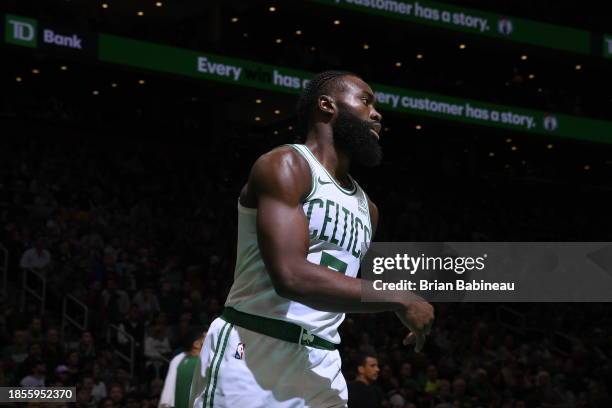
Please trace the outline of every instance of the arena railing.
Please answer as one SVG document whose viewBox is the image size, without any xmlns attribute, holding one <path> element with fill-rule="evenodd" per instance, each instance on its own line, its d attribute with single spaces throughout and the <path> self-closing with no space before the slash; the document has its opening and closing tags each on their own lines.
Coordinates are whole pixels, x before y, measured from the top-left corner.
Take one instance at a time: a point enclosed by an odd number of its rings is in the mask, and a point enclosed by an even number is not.
<svg viewBox="0 0 612 408">
<path fill-rule="evenodd" d="M 8 263 L 9 253 L 5 246 L 0 243 L 0 273 L 1 273 L 0 277 L 2 286 L 1 291 L 5 298 L 8 297 L 7 277 L 8 275 Z"/>
<path fill-rule="evenodd" d="M 107 343 L 113 347 L 113 351 L 115 355 L 125 362 L 129 364 L 130 368 L 130 376 L 133 377 L 134 375 L 135 357 L 135 341 L 134 337 L 116 325 L 110 324 L 107 330 Z M 129 355 L 128 355 L 115 346 L 118 341 L 120 335 L 125 339 L 125 340 L 129 342 Z M 114 335 L 114 337 L 117 341 L 111 341 Z"/>
<path fill-rule="evenodd" d="M 89 309 L 89 307 L 72 295 L 66 295 L 63 300 L 62 313 L 61 338 L 63 343 L 66 343 L 65 332 L 66 334 L 66 328 L 71 326 L 82 332 L 83 331 L 87 330 Z M 81 310 L 80 314 L 77 309 Z"/>
<path fill-rule="evenodd" d="M 47 278 L 44 273 L 28 268 L 23 269 L 22 282 L 21 305 L 21 310 L 25 312 L 25 307 L 28 296 L 35 298 L 39 301 L 41 306 L 39 312 L 41 315 L 45 313 L 46 299 Z M 31 284 L 33 283 L 27 279 L 37 278 L 39 282 L 38 286 Z"/>
</svg>

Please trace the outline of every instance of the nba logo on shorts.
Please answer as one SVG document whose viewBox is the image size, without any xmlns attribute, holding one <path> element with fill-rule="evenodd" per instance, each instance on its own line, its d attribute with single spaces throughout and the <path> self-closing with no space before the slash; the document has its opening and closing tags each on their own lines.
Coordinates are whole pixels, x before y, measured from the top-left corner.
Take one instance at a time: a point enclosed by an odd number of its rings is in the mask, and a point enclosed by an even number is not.
<svg viewBox="0 0 612 408">
<path fill-rule="evenodd" d="M 245 344 L 243 343 L 239 343 L 236 350 L 234 358 L 242 360 L 244 356 L 245 346 Z"/>
</svg>

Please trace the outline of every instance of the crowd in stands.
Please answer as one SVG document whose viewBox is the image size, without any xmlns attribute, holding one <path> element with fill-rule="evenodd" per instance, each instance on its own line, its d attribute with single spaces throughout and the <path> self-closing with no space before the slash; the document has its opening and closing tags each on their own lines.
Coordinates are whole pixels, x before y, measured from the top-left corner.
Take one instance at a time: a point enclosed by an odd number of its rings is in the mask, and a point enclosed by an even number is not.
<svg viewBox="0 0 612 408">
<path fill-rule="evenodd" d="M 157 406 L 168 362 L 184 345 L 186 336 L 194 326 L 204 330 L 220 312 L 232 279 L 235 255 L 237 195 L 258 149 L 253 142 L 217 136 L 204 151 L 184 142 L 133 140 L 111 143 L 101 138 L 31 132 L 28 137 L 12 136 L 0 139 L 0 241 L 9 251 L 9 289 L 0 303 L 0 386 L 77 385 L 77 406 L 89 408 L 145 408 Z M 341 328 L 343 369 L 348 382 L 355 378 L 358 355 L 375 355 L 381 370 L 374 385 L 380 389 L 385 407 L 399 408 L 528 407 L 611 407 L 612 320 L 608 304 L 563 304 L 513 305 L 436 303 L 436 323 L 423 353 L 416 353 L 400 343 L 407 332 L 393 314 L 349 315 Z M 481 192 L 461 193 L 451 186 L 468 173 L 459 170 L 444 186 L 426 184 L 429 176 L 401 170 L 399 164 L 359 180 L 379 206 L 382 215 L 377 240 L 507 240 L 583 238 L 609 221 L 598 218 L 605 210 L 576 214 L 572 201 L 558 200 L 567 193 L 554 184 L 516 185 L 504 178 L 476 182 Z M 43 273 L 47 280 L 47 298 L 43 314 L 36 299 L 28 298 L 21 308 L 21 272 L 27 268 Z M 90 318 L 84 331 L 62 326 L 62 301 L 69 294 L 87 306 Z M 505 306 L 524 317 L 521 326 L 501 313 Z M 135 366 L 117 356 L 129 354 L 133 339 Z M 400 173 L 385 174 L 392 167 Z"/>
</svg>

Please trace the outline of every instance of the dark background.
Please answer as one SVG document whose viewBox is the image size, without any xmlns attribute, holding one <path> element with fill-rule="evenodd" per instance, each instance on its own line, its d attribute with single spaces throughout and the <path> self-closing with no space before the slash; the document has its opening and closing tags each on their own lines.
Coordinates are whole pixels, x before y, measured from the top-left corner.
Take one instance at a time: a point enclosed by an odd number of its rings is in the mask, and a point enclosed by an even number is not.
<svg viewBox="0 0 612 408">
<path fill-rule="evenodd" d="M 169 359 L 181 348 L 190 327 L 205 327 L 219 314 L 232 279 L 235 254 L 237 196 L 256 157 L 275 146 L 293 141 L 295 97 L 145 72 L 3 44 L 0 49 L 0 241 L 8 251 L 8 287 L 2 298 L 0 386 L 19 384 L 41 358 L 46 366 L 46 385 L 78 384 L 80 406 L 146 407 L 156 404 Z M 104 32 L 313 72 L 329 69 L 347 69 L 362 75 L 366 81 L 539 110 L 612 120 L 612 61 L 505 42 L 296 1 L 177 1 L 157 7 L 154 2 L 101 2 L 4 0 L 0 10 L 91 32 Z M 352 173 L 378 205 L 381 215 L 377 241 L 611 241 L 611 146 L 382 112 L 384 164 L 374 169 L 355 169 Z M 612 340 L 609 304 L 438 304 L 435 328 L 422 355 L 400 346 L 405 330 L 392 314 L 349 315 L 342 328 L 343 367 L 348 381 L 353 380 L 357 351 L 377 352 L 382 372 L 377 383 L 389 400 L 400 394 L 406 407 L 460 406 L 464 407 L 612 406 L 610 398 Z M 534 1 L 494 2 L 451 1 L 458 5 L 602 33 L 612 31 L 603 3 Z M 21 258 L 40 239 L 52 260 L 43 272 L 47 280 L 45 309 L 32 296 L 23 298 Z M 67 323 L 66 316 L 82 317 L 70 302 L 66 313 L 61 309 L 67 295 L 88 307 L 86 329 Z M 129 354 L 129 347 L 112 327 L 121 327 L 135 338 L 134 367 L 116 353 Z M 70 370 L 67 379 L 55 372 L 63 364 Z"/>
</svg>

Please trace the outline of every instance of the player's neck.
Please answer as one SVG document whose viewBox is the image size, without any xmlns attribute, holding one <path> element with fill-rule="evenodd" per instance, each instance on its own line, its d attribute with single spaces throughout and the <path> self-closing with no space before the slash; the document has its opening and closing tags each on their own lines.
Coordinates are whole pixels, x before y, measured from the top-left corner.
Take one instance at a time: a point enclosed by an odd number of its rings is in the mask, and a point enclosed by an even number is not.
<svg viewBox="0 0 612 408">
<path fill-rule="evenodd" d="M 334 178 L 339 181 L 347 180 L 347 176 L 349 172 L 350 164 L 350 158 L 344 153 L 336 148 L 333 142 L 333 137 L 330 129 L 316 129 L 316 131 L 311 133 L 307 139 L 306 144 L 311 151 L 319 161 Z"/>
</svg>

